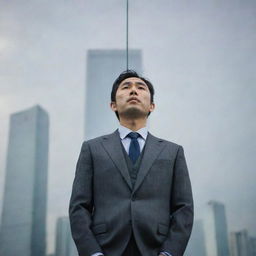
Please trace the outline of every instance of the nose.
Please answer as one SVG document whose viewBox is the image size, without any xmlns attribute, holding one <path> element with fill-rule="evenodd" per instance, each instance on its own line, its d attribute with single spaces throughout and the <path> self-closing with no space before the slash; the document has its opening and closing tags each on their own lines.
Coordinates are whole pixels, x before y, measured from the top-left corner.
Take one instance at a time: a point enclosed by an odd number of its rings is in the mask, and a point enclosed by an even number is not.
<svg viewBox="0 0 256 256">
<path fill-rule="evenodd" d="M 131 88 L 130 95 L 138 95 L 136 86 L 134 84 Z"/>
</svg>

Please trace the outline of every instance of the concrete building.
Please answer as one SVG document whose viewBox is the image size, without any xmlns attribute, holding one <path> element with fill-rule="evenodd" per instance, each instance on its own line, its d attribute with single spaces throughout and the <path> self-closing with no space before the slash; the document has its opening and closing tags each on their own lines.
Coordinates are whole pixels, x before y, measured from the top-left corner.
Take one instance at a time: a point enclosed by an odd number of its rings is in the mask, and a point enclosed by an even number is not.
<svg viewBox="0 0 256 256">
<path fill-rule="evenodd" d="M 206 255 L 209 256 L 229 256 L 228 235 L 226 217 L 225 211 L 225 207 L 222 203 L 215 201 L 209 201 L 206 207 L 204 215 L 204 229 L 206 249 Z"/>
<path fill-rule="evenodd" d="M 78 254 L 73 240 L 71 234 L 69 219 L 68 217 L 60 217 L 57 219 L 56 232 L 56 241 L 55 256 L 77 256 Z"/>
<path fill-rule="evenodd" d="M 0 255 L 7 256 L 45 256 L 46 244 L 46 216 L 47 194 L 47 180 L 48 158 L 49 128 L 49 120 L 47 112 L 39 106 L 35 106 L 26 110 L 12 114 L 10 120 L 5 183 L 3 202 L 1 230 L 0 231 Z"/>
<path fill-rule="evenodd" d="M 117 127 L 118 123 L 115 115 L 110 108 L 110 95 L 113 82 L 122 71 L 126 70 L 126 50 L 89 50 L 87 54 L 86 90 L 85 111 L 85 139 L 93 138 L 105 134 L 113 132 Z M 142 72 L 142 55 L 140 50 L 129 50 L 129 69 L 135 70 L 141 74 Z"/>
<path fill-rule="evenodd" d="M 243 229 L 245 230 L 243 230 L 236 232 L 231 232 L 230 235 L 230 246 L 231 256 L 251 256 L 250 249 L 250 243 L 247 230 Z"/>
</svg>

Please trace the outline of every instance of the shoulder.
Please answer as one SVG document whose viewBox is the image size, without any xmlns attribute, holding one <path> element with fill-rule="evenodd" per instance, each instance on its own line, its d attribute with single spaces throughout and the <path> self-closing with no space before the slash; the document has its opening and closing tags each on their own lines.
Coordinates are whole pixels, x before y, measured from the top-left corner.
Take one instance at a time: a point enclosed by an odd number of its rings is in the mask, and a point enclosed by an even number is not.
<svg viewBox="0 0 256 256">
<path fill-rule="evenodd" d="M 157 140 L 166 144 L 167 145 L 178 149 L 179 147 L 183 147 L 182 146 L 172 141 L 171 141 L 161 138 L 155 136 L 150 133 L 148 133 L 149 136 L 155 140 Z"/>
<path fill-rule="evenodd" d="M 84 147 L 97 144 L 101 142 L 106 139 L 109 139 L 119 136 L 118 130 L 116 130 L 112 133 L 103 135 L 87 140 L 83 141 L 82 146 Z"/>
</svg>

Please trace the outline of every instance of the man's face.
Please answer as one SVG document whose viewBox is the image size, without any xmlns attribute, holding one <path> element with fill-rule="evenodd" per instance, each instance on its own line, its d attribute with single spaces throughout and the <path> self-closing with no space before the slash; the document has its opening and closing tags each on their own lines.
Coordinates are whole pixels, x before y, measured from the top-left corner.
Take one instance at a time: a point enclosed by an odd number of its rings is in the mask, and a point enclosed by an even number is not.
<svg viewBox="0 0 256 256">
<path fill-rule="evenodd" d="M 136 118 L 147 117 L 148 113 L 153 111 L 155 107 L 154 103 L 151 103 L 151 96 L 148 87 L 144 81 L 139 78 L 132 77 L 126 79 L 122 81 L 117 90 L 116 95 L 116 101 L 111 103 L 111 107 L 113 111 L 118 111 L 119 117 L 132 118 L 130 119 Z"/>
</svg>

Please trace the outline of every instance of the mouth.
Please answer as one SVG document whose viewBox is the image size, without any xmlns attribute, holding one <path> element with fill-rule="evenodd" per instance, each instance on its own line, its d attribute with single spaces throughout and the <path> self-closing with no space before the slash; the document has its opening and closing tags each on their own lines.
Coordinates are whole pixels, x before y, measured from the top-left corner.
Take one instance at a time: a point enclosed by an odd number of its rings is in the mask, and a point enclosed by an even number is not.
<svg viewBox="0 0 256 256">
<path fill-rule="evenodd" d="M 126 102 L 136 101 L 137 102 L 141 102 L 135 97 L 133 97 L 127 100 L 129 101 Z"/>
</svg>

